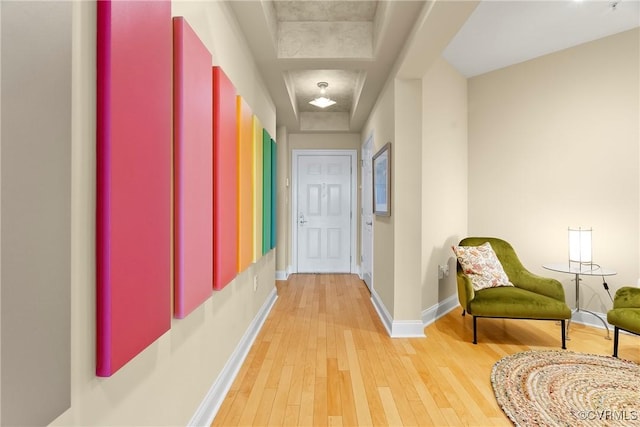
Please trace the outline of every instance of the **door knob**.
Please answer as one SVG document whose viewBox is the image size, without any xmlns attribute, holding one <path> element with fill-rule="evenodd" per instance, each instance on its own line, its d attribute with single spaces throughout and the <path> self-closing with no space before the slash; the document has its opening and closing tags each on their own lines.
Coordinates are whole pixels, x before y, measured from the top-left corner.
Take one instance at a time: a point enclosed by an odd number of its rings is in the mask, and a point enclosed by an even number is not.
<svg viewBox="0 0 640 427">
<path fill-rule="evenodd" d="M 305 214 L 301 213 L 299 215 L 299 223 L 300 225 L 304 225 L 304 224 L 309 221 L 305 220 L 304 215 Z"/>
</svg>

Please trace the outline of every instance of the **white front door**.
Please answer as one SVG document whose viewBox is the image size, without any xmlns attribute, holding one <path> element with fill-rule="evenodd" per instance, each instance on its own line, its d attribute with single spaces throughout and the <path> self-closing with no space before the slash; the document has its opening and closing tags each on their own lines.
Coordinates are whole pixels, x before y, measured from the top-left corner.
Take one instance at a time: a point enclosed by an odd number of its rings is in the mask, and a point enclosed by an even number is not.
<svg viewBox="0 0 640 427">
<path fill-rule="evenodd" d="M 361 201 L 362 205 L 361 226 L 361 277 L 371 291 L 373 288 L 373 190 L 372 162 L 373 150 L 373 137 L 370 137 L 363 146 L 362 151 L 362 184 Z"/>
<path fill-rule="evenodd" d="M 297 272 L 302 273 L 351 273 L 352 197 L 352 155 L 306 155 L 300 154 L 295 157 L 297 173 L 296 209 L 294 220 L 297 228 Z"/>
</svg>

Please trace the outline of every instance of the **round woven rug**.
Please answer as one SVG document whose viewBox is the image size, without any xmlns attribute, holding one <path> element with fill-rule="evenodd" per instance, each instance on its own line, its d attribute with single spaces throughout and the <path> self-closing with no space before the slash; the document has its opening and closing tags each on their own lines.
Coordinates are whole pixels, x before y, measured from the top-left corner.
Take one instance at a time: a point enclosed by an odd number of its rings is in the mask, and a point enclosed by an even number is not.
<svg viewBox="0 0 640 427">
<path fill-rule="evenodd" d="M 564 350 L 551 350 L 549 351 L 528 351 L 504 357 L 494 365 L 491 376 L 492 385 L 499 405 L 516 426 L 640 426 L 640 365 L 608 356 L 577 353 Z"/>
</svg>

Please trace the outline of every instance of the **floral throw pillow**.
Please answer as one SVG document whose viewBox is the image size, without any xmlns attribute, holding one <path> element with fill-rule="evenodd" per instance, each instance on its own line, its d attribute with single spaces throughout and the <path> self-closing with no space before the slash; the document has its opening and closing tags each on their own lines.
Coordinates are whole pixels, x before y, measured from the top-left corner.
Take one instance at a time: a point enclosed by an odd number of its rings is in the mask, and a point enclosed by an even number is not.
<svg viewBox="0 0 640 427">
<path fill-rule="evenodd" d="M 506 286 L 514 286 L 509 280 L 502 266 L 489 242 L 486 242 L 479 246 L 453 246 L 452 248 L 465 274 L 470 277 L 474 290 L 478 290 L 495 287 Z"/>
</svg>

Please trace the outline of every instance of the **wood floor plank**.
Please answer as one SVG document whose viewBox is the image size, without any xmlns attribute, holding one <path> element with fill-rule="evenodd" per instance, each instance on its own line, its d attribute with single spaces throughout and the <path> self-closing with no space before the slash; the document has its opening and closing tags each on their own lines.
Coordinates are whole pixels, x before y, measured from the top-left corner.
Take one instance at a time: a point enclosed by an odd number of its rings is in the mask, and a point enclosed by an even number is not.
<svg viewBox="0 0 640 427">
<path fill-rule="evenodd" d="M 351 331 L 344 331 L 345 346 L 348 360 L 349 370 L 351 377 L 351 387 L 354 399 L 355 409 L 357 417 L 357 425 L 362 426 L 371 426 L 372 422 L 371 415 L 369 411 L 369 407 L 360 365 L 357 354 L 355 344 L 353 340 L 353 335 Z"/>
<path fill-rule="evenodd" d="M 300 405 L 286 405 L 285 415 L 283 421 L 283 426 L 296 426 L 300 425 L 299 422 L 299 417 Z"/>
<path fill-rule="evenodd" d="M 326 389 L 327 403 L 327 414 L 330 416 L 334 416 L 341 415 L 342 411 L 342 406 L 340 392 L 340 376 L 337 364 L 337 359 L 327 359 L 327 385 Z"/>
<path fill-rule="evenodd" d="M 239 421 L 240 425 L 248 425 L 252 423 L 261 401 L 261 395 L 263 394 L 266 387 L 267 378 L 270 372 L 272 361 L 268 360 L 265 360 L 258 370 L 258 374 L 255 376 L 255 380 L 251 377 L 245 376 L 244 381 L 250 389 L 245 407 L 244 407 Z"/>
<path fill-rule="evenodd" d="M 261 396 L 255 416 L 253 422 L 252 426 L 267 426 L 269 421 L 270 416 L 272 411 L 273 403 L 275 399 L 276 389 L 264 389 Z M 250 425 L 248 424 L 240 424 L 243 425 Z"/>
<path fill-rule="evenodd" d="M 326 376 L 324 377 L 317 377 L 315 384 L 314 397 L 313 426 L 319 426 L 327 424 L 328 416 L 328 412 L 327 407 L 328 403 L 327 390 L 327 380 Z"/>
<path fill-rule="evenodd" d="M 313 426 L 314 424 L 313 420 L 314 416 L 314 403 L 315 399 L 314 396 L 314 390 L 310 391 L 303 391 L 301 400 L 300 405 L 299 417 L 298 422 L 296 425 L 301 426 Z"/>
<path fill-rule="evenodd" d="M 384 410 L 388 425 L 393 426 L 398 426 L 403 425 L 403 422 L 397 407 L 394 400 L 393 395 L 391 388 L 387 387 L 379 387 L 378 390 Z"/>
<path fill-rule="evenodd" d="M 426 338 L 406 339 L 391 339 L 372 304 L 368 288 L 355 275 L 292 275 L 289 280 L 276 282 L 278 298 L 237 375 L 213 422 L 212 426 L 365 426 L 413 425 L 424 426 L 507 426 L 511 424 L 496 402 L 490 380 L 491 368 L 500 358 L 517 352 L 535 349 L 560 349 L 560 334 L 558 322 L 508 319 L 481 319 L 478 323 L 478 345 L 472 344 L 472 316 L 462 316 L 459 306 L 425 328 Z M 572 323 L 568 350 L 597 354 L 611 355 L 613 342 L 605 339 L 605 330 Z M 621 358 L 640 363 L 640 337 L 621 333 L 619 351 Z"/>
<path fill-rule="evenodd" d="M 271 413 L 269 418 L 268 425 L 283 425 L 287 409 L 287 401 L 292 372 L 293 371 L 292 366 L 288 365 L 289 366 L 283 366 L 277 389 L 275 395 Z"/>
<path fill-rule="evenodd" d="M 339 371 L 340 387 L 341 411 L 342 421 L 344 425 L 354 426 L 358 425 L 356 409 L 352 385 L 352 379 L 349 370 Z"/>
</svg>

